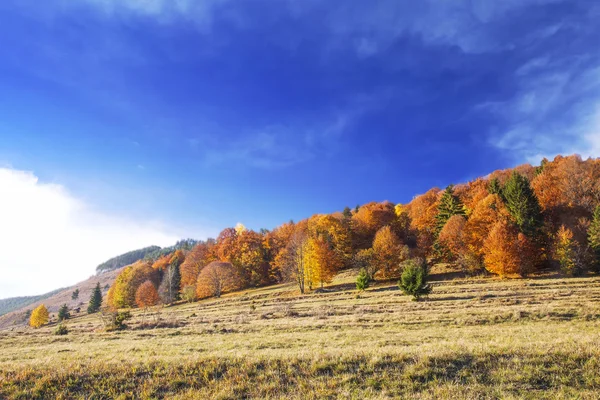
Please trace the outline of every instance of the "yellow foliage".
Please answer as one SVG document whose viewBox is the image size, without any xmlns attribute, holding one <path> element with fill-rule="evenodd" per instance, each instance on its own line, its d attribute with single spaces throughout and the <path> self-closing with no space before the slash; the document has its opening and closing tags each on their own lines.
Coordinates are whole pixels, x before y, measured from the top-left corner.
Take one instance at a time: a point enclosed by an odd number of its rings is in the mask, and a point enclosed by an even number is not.
<svg viewBox="0 0 600 400">
<path fill-rule="evenodd" d="M 42 304 L 35 309 L 34 309 L 31 315 L 30 320 L 30 326 L 34 328 L 38 328 L 48 323 L 49 319 L 49 314 L 47 308 Z"/>
</svg>

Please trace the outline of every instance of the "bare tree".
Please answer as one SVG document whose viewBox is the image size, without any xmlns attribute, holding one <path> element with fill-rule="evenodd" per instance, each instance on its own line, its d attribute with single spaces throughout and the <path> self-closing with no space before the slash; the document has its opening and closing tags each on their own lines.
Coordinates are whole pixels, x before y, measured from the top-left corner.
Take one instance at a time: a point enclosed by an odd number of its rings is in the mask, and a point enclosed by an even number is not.
<svg viewBox="0 0 600 400">
<path fill-rule="evenodd" d="M 307 235 L 302 232 L 298 232 L 293 235 L 282 253 L 282 270 L 283 280 L 289 282 L 295 281 L 303 295 L 305 291 L 306 274 L 307 270 L 306 260 L 308 241 Z"/>
</svg>

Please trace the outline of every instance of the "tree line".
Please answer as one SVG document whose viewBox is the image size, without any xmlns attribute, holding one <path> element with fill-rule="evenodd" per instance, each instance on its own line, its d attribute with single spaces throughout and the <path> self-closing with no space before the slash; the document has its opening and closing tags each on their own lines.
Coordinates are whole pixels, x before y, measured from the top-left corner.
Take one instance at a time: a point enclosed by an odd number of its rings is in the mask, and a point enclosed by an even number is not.
<svg viewBox="0 0 600 400">
<path fill-rule="evenodd" d="M 523 165 L 512 169 L 496 171 L 484 178 L 479 178 L 465 184 L 451 185 L 444 189 L 434 188 L 406 203 L 374 202 L 330 214 L 319 214 L 298 222 L 289 221 L 272 230 L 252 231 L 241 225 L 224 229 L 217 238 L 196 242 L 189 246 L 162 253 L 158 258 L 140 260 L 124 269 L 109 290 L 107 303 L 115 308 L 147 307 L 160 302 L 167 304 L 180 300 L 191 301 L 245 288 L 263 286 L 283 282 L 295 282 L 301 294 L 329 284 L 340 270 L 352 267 L 361 269 L 369 280 L 399 279 L 408 260 L 419 259 L 431 263 L 452 263 L 468 273 L 487 272 L 505 277 L 518 277 L 546 269 L 557 269 L 568 275 L 577 275 L 587 271 L 600 272 L 600 159 L 583 160 L 578 156 L 557 156 L 553 161 L 543 160 L 540 166 Z"/>
</svg>

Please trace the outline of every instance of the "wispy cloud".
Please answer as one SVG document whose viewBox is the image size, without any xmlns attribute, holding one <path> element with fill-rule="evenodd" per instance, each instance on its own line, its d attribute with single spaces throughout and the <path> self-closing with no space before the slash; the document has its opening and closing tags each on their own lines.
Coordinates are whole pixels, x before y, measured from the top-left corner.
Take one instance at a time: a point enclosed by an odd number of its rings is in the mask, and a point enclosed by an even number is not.
<svg viewBox="0 0 600 400">
<path fill-rule="evenodd" d="M 37 294 L 73 284 L 94 274 L 96 265 L 112 257 L 130 250 L 150 245 L 172 245 L 180 236 L 160 222 L 133 220 L 103 213 L 95 210 L 89 205 L 71 195 L 66 188 L 60 185 L 41 182 L 33 173 L 9 168 L 0 168 L 0 246 L 5 250 L 0 253 L 0 298 L 30 294 Z"/>
<path fill-rule="evenodd" d="M 573 59 L 566 59 L 561 66 L 548 66 L 537 68 L 527 65 L 517 73 L 519 88 L 516 94 L 507 101 L 491 105 L 488 110 L 495 114 L 503 126 L 489 138 L 492 145 L 512 153 L 514 158 L 536 163 L 543 157 L 552 157 L 558 153 L 577 153 L 583 156 L 600 156 L 600 64 L 596 67 L 577 67 L 577 61 Z"/>
<path fill-rule="evenodd" d="M 336 152 L 339 142 L 343 137 L 352 117 L 346 114 L 338 114 L 329 121 L 312 127 L 299 128 L 296 126 L 272 125 L 246 132 L 242 135 L 232 138 L 228 134 L 217 135 L 213 133 L 204 135 L 199 135 L 188 140 L 190 147 L 196 152 L 200 154 L 208 165 L 219 165 L 226 164 L 265 169 L 288 167 L 308 161 L 318 156 L 326 156 Z"/>
</svg>

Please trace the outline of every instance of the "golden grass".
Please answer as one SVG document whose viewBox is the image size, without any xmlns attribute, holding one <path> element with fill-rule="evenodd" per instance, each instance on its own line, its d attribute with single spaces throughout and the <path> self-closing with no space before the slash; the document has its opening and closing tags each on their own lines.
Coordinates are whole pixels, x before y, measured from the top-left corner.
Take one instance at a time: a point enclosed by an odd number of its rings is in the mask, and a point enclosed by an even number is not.
<svg viewBox="0 0 600 400">
<path fill-rule="evenodd" d="M 327 293 L 298 295 L 291 286 L 282 285 L 233 294 L 219 299 L 155 310 L 148 316 L 136 310 L 129 331 L 102 333 L 100 320 L 94 316 L 79 317 L 68 322 L 70 333 L 66 336 L 53 336 L 54 326 L 36 330 L 22 328 L 0 332 L 0 398 L 209 398 L 579 398 L 600 399 L 600 277 L 567 279 L 545 278 L 506 281 L 489 279 L 460 279 L 434 282 L 434 291 L 425 302 L 413 302 L 390 284 L 373 287 L 359 296 L 351 289 L 354 271 L 340 276 Z M 148 329 L 141 322 L 157 322 L 172 327 Z"/>
</svg>

